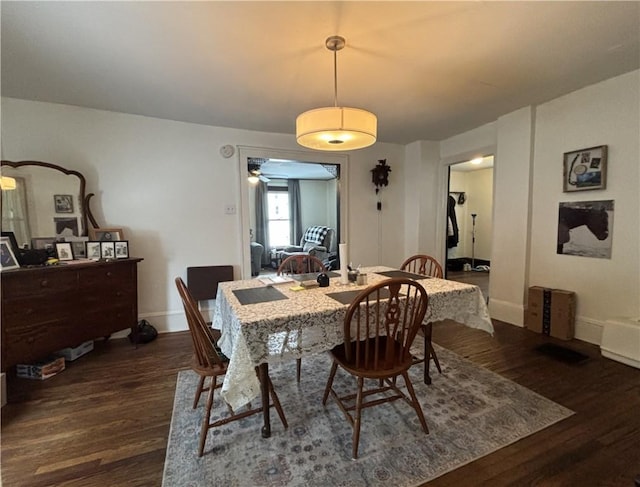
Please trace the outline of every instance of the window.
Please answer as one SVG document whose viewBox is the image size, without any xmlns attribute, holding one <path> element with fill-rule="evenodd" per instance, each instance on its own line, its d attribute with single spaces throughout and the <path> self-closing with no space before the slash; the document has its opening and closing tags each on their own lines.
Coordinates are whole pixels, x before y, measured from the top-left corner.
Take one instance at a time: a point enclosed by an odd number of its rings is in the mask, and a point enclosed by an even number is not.
<svg viewBox="0 0 640 487">
<path fill-rule="evenodd" d="M 270 248 L 287 246 L 291 244 L 290 235 L 289 208 L 289 195 L 286 187 L 268 187 L 268 201 L 269 244 Z"/>
</svg>

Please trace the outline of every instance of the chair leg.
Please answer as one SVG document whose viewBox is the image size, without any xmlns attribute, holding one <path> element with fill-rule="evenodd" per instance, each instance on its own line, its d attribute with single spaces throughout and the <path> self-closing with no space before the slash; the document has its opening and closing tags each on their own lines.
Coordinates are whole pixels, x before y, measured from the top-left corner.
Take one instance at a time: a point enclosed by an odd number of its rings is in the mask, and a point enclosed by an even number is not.
<svg viewBox="0 0 640 487">
<path fill-rule="evenodd" d="M 203 457 L 204 448 L 209 427 L 210 421 L 211 411 L 213 404 L 214 394 L 216 383 L 216 379 L 215 375 L 212 379 L 211 385 L 208 392 L 205 414 L 202 422 L 201 429 L 199 444 L 199 457 Z"/>
<path fill-rule="evenodd" d="M 417 399 L 412 383 L 409 378 L 407 371 L 403 371 L 402 375 L 404 379 L 407 390 L 411 398 L 411 402 L 425 433 L 429 434 L 429 432 L 427 424 L 420 404 Z"/>
<path fill-rule="evenodd" d="M 333 361 L 331 369 L 330 374 L 325 390 L 323 397 L 322 404 L 326 405 L 327 400 L 332 387 L 333 382 L 338 366 L 337 362 Z"/>
<path fill-rule="evenodd" d="M 352 457 L 354 460 L 358 458 L 358 450 L 360 433 L 361 415 L 363 398 L 364 378 L 362 377 L 358 377 L 358 387 L 357 391 L 356 400 L 355 414 L 353 426 L 352 449 Z"/>
<path fill-rule="evenodd" d="M 281 404 L 277 395 L 274 389 L 271 379 L 269 377 L 269 390 L 272 401 L 277 412 L 284 427 L 284 428 L 288 428 L 288 424 L 285 417 Z"/>
<path fill-rule="evenodd" d="M 196 409 L 201 395 L 203 391 L 204 386 L 205 376 L 200 376 L 198 386 L 196 391 L 194 400 L 193 405 L 193 409 Z"/>
<path fill-rule="evenodd" d="M 298 383 L 300 382 L 301 376 L 301 360 L 299 357 L 296 361 L 296 378 Z"/>
<path fill-rule="evenodd" d="M 430 356 L 433 360 L 439 373 L 442 373 L 442 370 L 438 359 L 434 349 L 431 343 L 429 345 L 430 352 Z"/>
</svg>

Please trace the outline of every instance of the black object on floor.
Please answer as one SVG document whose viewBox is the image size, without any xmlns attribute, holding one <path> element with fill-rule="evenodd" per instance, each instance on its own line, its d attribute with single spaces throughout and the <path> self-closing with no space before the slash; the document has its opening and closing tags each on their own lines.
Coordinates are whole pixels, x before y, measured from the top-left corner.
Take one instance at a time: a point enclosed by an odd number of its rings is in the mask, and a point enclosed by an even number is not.
<svg viewBox="0 0 640 487">
<path fill-rule="evenodd" d="M 546 343 L 536 347 L 535 350 L 540 353 L 563 362 L 571 364 L 576 364 L 587 360 L 589 356 L 571 349 L 567 347 L 550 343 Z"/>
</svg>

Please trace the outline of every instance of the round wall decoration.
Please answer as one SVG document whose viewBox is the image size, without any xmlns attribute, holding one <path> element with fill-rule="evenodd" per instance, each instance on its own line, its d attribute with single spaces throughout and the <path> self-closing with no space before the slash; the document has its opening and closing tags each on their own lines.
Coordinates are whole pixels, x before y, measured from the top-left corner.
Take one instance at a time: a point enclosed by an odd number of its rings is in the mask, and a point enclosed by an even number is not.
<svg viewBox="0 0 640 487">
<path fill-rule="evenodd" d="M 232 145 L 226 144 L 228 145 L 223 145 L 220 149 L 220 153 L 224 158 L 228 158 L 232 157 L 235 151 L 234 147 Z"/>
</svg>

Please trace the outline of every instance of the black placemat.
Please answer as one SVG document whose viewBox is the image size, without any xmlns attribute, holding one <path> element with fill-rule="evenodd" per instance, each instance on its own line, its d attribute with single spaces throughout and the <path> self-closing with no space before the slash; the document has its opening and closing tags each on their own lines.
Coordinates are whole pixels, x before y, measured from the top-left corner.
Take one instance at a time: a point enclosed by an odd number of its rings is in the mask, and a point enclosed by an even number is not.
<svg viewBox="0 0 640 487">
<path fill-rule="evenodd" d="M 238 300 L 242 305 L 253 304 L 288 299 L 288 297 L 283 294 L 277 289 L 271 286 L 267 286 L 263 287 L 235 290 L 232 291 Z"/>
<path fill-rule="evenodd" d="M 376 274 L 382 275 L 391 278 L 407 278 L 415 280 L 421 280 L 429 278 L 429 276 L 420 275 L 400 270 L 393 270 L 389 271 L 377 272 Z"/>
<path fill-rule="evenodd" d="M 321 273 L 317 272 L 315 273 L 307 273 L 303 274 L 291 275 L 291 277 L 300 282 L 308 280 L 316 280 L 318 275 Z M 335 272 L 328 272 L 326 273 L 329 278 L 341 277 L 339 276 L 341 275 Z"/>
<path fill-rule="evenodd" d="M 326 294 L 331 298 L 336 300 L 341 303 L 347 305 L 351 304 L 359 293 L 363 291 L 363 289 L 353 290 Z M 389 297 L 389 291 L 385 288 L 380 290 L 380 297 L 384 299 Z"/>
</svg>

